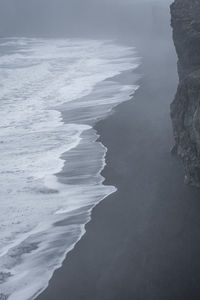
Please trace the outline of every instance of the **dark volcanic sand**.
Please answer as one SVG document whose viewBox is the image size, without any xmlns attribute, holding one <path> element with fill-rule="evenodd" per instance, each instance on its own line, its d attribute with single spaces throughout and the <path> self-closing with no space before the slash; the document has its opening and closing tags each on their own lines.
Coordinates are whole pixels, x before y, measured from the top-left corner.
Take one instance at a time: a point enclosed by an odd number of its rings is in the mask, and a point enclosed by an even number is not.
<svg viewBox="0 0 200 300">
<path fill-rule="evenodd" d="M 173 48 L 170 31 L 165 30 L 150 37 L 148 42 L 144 36 L 137 37 L 135 44 L 140 55 L 144 57 L 142 67 L 137 71 L 143 75 L 140 81 L 141 86 L 135 95 L 133 100 L 120 105 L 112 116 L 96 125 L 103 143 L 108 148 L 107 165 L 103 172 L 107 184 L 114 185 L 118 188 L 118 192 L 110 196 L 94 209 L 91 222 L 86 227 L 87 233 L 68 256 L 62 268 L 55 273 L 47 290 L 36 300 L 164 300 L 200 300 L 200 191 L 183 185 L 183 172 L 181 163 L 169 153 L 173 142 L 171 124 L 169 116 L 169 106 L 175 92 L 177 82 L 176 71 L 176 58 Z"/>
</svg>

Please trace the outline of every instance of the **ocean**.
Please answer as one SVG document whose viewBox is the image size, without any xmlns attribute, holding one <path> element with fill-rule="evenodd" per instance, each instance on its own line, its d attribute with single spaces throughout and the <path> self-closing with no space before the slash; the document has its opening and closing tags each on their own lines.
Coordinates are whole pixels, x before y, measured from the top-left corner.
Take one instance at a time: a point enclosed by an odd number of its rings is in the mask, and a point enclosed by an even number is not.
<svg viewBox="0 0 200 300">
<path fill-rule="evenodd" d="M 5 38 L 0 40 L 0 224 L 0 299 L 19 300 L 31 300 L 37 297 L 47 286 L 55 270 L 60 267 L 68 252 L 72 250 L 85 232 L 85 225 L 90 221 L 92 209 L 101 201 L 111 194 L 116 191 L 116 187 L 103 185 L 104 181 L 101 172 L 106 164 L 106 148 L 98 139 L 99 137 L 94 127 L 96 123 L 110 114 L 115 106 L 125 101 L 132 99 L 132 95 L 139 87 L 134 83 L 123 83 L 116 79 L 118 75 L 128 72 L 134 72 L 140 62 L 135 48 L 121 45 L 114 41 L 105 40 L 17 38 Z"/>
</svg>

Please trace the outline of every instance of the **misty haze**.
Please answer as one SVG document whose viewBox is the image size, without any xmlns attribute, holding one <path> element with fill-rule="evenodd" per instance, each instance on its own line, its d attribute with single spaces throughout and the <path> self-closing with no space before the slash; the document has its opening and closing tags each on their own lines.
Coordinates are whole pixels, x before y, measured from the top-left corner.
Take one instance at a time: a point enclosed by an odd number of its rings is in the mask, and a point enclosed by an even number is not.
<svg viewBox="0 0 200 300">
<path fill-rule="evenodd" d="M 200 300 L 200 295 L 200 189 L 200 6 L 200 0 L 0 0 L 0 300 L 184 300 Z"/>
</svg>

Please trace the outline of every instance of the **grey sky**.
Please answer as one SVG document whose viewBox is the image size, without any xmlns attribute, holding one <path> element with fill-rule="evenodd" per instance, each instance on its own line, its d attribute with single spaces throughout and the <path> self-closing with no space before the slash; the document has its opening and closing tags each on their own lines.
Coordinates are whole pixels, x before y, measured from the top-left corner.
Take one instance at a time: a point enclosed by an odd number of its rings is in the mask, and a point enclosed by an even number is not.
<svg viewBox="0 0 200 300">
<path fill-rule="evenodd" d="M 141 29 L 148 30 L 157 24 L 149 24 L 150 21 L 149 14 L 153 14 L 156 23 L 157 17 L 162 18 L 162 7 L 169 4 L 171 1 L 167 0 L 0 0 L 0 36 L 15 35 L 55 35 L 59 36 L 66 35 L 74 35 L 79 36 L 104 34 L 113 33 L 117 34 L 118 32 L 130 30 L 134 31 L 134 27 L 140 25 Z M 139 2 L 141 6 L 141 10 L 137 10 L 137 14 L 134 13 L 134 5 Z M 153 8 L 146 10 L 145 1 L 152 2 L 152 7 Z M 159 1 L 161 9 L 154 9 L 154 5 L 155 1 Z M 162 27 L 162 23 L 158 26 Z M 129 7 L 127 10 L 127 4 Z"/>
</svg>

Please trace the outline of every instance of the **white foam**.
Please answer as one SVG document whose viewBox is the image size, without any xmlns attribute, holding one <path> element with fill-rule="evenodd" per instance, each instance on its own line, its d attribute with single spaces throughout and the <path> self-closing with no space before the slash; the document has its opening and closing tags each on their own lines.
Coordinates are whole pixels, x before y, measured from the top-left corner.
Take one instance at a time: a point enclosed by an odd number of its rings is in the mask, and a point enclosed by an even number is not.
<svg viewBox="0 0 200 300">
<path fill-rule="evenodd" d="M 84 226 L 90 219 L 91 211 L 93 207 L 116 189 L 112 187 L 103 185 L 104 178 L 100 174 L 105 165 L 106 148 L 100 143 L 96 141 L 98 137 L 92 126 L 97 120 L 104 118 L 118 103 L 129 99 L 129 95 L 139 87 L 132 85 L 123 85 L 112 80 L 105 80 L 128 70 L 134 69 L 139 65 L 134 49 L 117 45 L 109 41 L 85 40 L 59 40 L 15 38 L 0 40 L 0 192 L 0 271 L 5 274 L 5 281 L 0 284 L 0 293 L 7 295 L 9 300 L 23 300 L 34 299 L 47 285 L 54 271 L 61 266 L 66 254 L 70 251 L 85 232 Z M 66 159 L 65 175 L 56 176 L 63 168 Z M 65 219 L 64 225 L 54 226 L 54 224 Z M 62 118 L 61 110 L 65 111 L 65 124 Z"/>
</svg>

